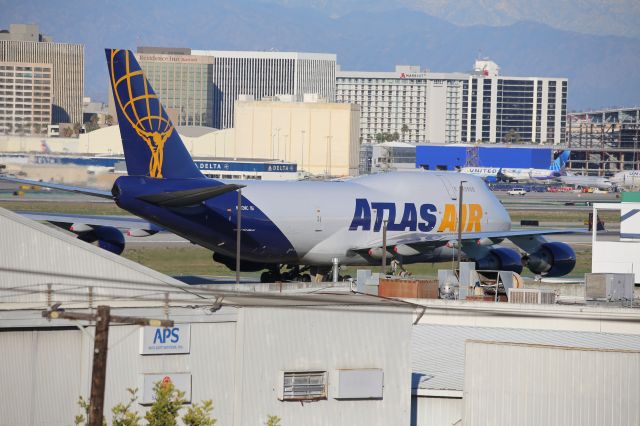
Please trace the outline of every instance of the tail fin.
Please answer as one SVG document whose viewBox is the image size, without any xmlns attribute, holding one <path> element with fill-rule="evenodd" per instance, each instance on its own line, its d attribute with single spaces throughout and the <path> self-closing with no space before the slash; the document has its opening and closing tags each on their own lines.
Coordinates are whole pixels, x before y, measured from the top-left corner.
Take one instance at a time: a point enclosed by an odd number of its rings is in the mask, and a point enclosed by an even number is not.
<svg viewBox="0 0 640 426">
<path fill-rule="evenodd" d="M 204 178 L 194 163 L 157 96 L 147 80 L 132 52 L 128 50 L 106 49 L 106 54 L 110 77 L 127 167 L 129 175 L 139 175 L 157 178 Z"/>
<path fill-rule="evenodd" d="M 562 152 L 558 155 L 558 156 L 551 164 L 549 168 L 554 171 L 559 171 L 563 170 L 569 158 L 571 152 L 572 151 L 566 150 Z"/>
</svg>

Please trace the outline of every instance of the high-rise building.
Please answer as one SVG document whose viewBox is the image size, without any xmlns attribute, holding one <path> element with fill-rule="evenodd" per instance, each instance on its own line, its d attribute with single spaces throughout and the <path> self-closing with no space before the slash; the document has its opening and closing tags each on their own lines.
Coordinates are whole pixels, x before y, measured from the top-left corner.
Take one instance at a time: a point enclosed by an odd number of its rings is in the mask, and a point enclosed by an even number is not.
<svg viewBox="0 0 640 426">
<path fill-rule="evenodd" d="M 299 53 L 295 52 L 260 52 L 193 50 L 191 54 L 213 58 L 213 127 L 222 129 L 233 127 L 234 111 L 234 102 L 242 95 L 251 95 L 258 100 L 283 95 L 292 95 L 291 101 L 303 101 L 305 94 L 315 94 L 319 98 L 332 103 L 335 99 L 335 80 L 336 54 Z"/>
<path fill-rule="evenodd" d="M 462 85 L 462 117 L 461 142 L 523 142 L 560 144 L 565 140 L 567 89 L 567 79 L 557 78 L 482 76 L 470 76 Z"/>
<path fill-rule="evenodd" d="M 0 133 L 34 134 L 46 133 L 47 125 L 51 123 L 52 91 L 52 64 L 39 64 L 0 62 Z"/>
<path fill-rule="evenodd" d="M 205 126 L 214 128 L 213 117 L 213 82 L 212 77 L 213 57 L 198 55 L 192 55 L 190 49 L 185 48 L 138 47 L 136 56 L 145 74 L 173 121 L 175 125 Z"/>
<path fill-rule="evenodd" d="M 384 141 L 383 136 L 398 134 L 399 140 L 413 142 L 426 141 L 427 73 L 420 71 L 419 67 L 413 66 L 396 66 L 395 72 L 336 71 L 336 102 L 357 103 L 361 108 L 361 138 L 363 142 Z"/>
<path fill-rule="evenodd" d="M 19 24 L 11 24 L 9 31 L 5 30 L 0 31 L 0 63 L 21 63 L 28 67 L 34 64 L 50 64 L 52 71 L 52 100 L 51 123 L 82 123 L 83 114 L 84 70 L 84 45 L 78 44 L 54 43 L 50 38 L 40 34 L 37 25 Z"/>
<path fill-rule="evenodd" d="M 336 101 L 360 104 L 362 109 L 361 126 L 362 142 L 375 142 L 389 135 L 401 141 L 414 143 L 505 142 L 563 143 L 566 122 L 567 78 L 511 77 L 500 76 L 498 65 L 488 59 L 475 62 L 474 73 L 442 73 L 420 72 L 419 67 L 411 66 L 396 66 L 396 72 L 338 71 L 336 75 Z"/>
</svg>

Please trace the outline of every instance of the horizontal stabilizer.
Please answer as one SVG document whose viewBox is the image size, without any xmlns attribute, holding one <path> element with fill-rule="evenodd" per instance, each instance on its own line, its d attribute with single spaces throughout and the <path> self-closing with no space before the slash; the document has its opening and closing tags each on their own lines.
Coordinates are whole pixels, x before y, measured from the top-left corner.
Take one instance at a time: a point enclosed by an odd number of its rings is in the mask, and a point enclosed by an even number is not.
<svg viewBox="0 0 640 426">
<path fill-rule="evenodd" d="M 142 196 L 138 197 L 140 200 L 160 206 L 171 207 L 183 207 L 193 205 L 228 192 L 238 190 L 246 185 L 230 184 L 225 184 L 217 186 L 167 192 Z"/>
</svg>

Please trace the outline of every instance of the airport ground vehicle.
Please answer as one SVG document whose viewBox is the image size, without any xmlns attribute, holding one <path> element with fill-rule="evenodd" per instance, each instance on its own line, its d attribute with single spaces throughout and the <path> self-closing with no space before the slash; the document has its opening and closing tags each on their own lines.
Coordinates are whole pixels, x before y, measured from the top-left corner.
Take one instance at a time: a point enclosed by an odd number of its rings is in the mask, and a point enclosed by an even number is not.
<svg viewBox="0 0 640 426">
<path fill-rule="evenodd" d="M 508 194 L 510 195 L 519 196 L 517 195 L 522 196 L 526 195 L 527 191 L 523 188 L 514 188 L 510 190 L 509 189 Z"/>
<path fill-rule="evenodd" d="M 104 248 L 118 254 L 124 250 L 123 228 L 131 235 L 148 235 L 161 231 L 170 231 L 212 251 L 214 260 L 235 269 L 238 250 L 240 271 L 264 271 L 262 281 L 272 281 L 284 276 L 298 280 L 307 269 L 311 274 L 328 272 L 335 258 L 342 265 L 378 265 L 383 257 L 403 263 L 450 261 L 460 248 L 465 258 L 476 262 L 478 269 L 521 271 L 524 265 L 536 274 L 555 276 L 568 274 L 575 265 L 575 253 L 568 244 L 546 240 L 545 235 L 575 232 L 567 229 L 512 230 L 509 214 L 481 178 L 460 173 L 418 171 L 371 175 L 340 181 L 229 181 L 205 178 L 196 167 L 161 103 L 145 77 L 132 52 L 124 50 L 106 50 L 107 60 L 129 176 L 119 176 L 110 192 L 49 183 L 40 185 L 111 199 L 137 217 L 114 218 L 60 215 L 38 215 L 38 219 L 71 226 L 82 240 L 96 242 Z M 510 239 L 521 251 L 501 246 L 503 239 Z M 461 188 L 463 193 L 462 212 L 458 211 L 458 195 Z M 462 247 L 456 245 L 458 229 L 462 232 Z M 11 179 L 24 184 L 28 181 Z"/>
</svg>

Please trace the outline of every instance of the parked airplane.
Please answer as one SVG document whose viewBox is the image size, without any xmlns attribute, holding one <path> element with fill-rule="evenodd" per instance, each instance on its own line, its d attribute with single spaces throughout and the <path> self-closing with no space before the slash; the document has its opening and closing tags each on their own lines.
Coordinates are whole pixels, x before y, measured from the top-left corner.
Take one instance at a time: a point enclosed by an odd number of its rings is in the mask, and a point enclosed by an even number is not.
<svg viewBox="0 0 640 426">
<path fill-rule="evenodd" d="M 302 279 L 302 271 L 309 269 L 312 274 L 328 272 L 333 258 L 346 265 L 379 265 L 383 254 L 383 233 L 386 226 L 386 245 L 389 262 L 394 258 L 403 263 L 446 261 L 455 257 L 458 220 L 461 215 L 462 249 L 465 258 L 475 261 L 479 269 L 497 269 L 521 272 L 524 265 L 537 275 L 560 276 L 572 271 L 576 260 L 574 251 L 567 243 L 547 241 L 545 235 L 572 232 L 565 230 L 512 230 L 510 217 L 505 209 L 480 178 L 461 174 L 423 171 L 370 175 L 342 181 L 225 181 L 205 178 L 195 166 L 167 114 L 131 52 L 126 50 L 107 50 L 106 54 L 129 177 L 119 177 L 110 192 L 57 184 L 41 184 L 49 187 L 112 199 L 121 207 L 138 217 L 96 217 L 76 215 L 31 214 L 33 218 L 70 226 L 86 241 L 95 242 L 114 253 L 121 253 L 124 248 L 123 228 L 135 235 L 147 235 L 163 230 L 168 230 L 212 251 L 214 260 L 235 269 L 238 190 L 241 190 L 241 271 L 267 270 L 261 277 L 264 282 L 282 277 Z M 464 191 L 462 214 L 458 215 L 458 192 L 461 185 Z M 522 252 L 498 245 L 506 238 L 511 240 Z M 6 178 L 20 183 L 25 180 Z M 285 264 L 290 268 L 282 274 Z"/>
<path fill-rule="evenodd" d="M 615 174 L 609 179 L 616 187 L 628 189 L 640 186 L 640 170 L 630 170 L 626 171 L 622 171 Z"/>
<path fill-rule="evenodd" d="M 504 181 L 509 182 L 535 181 L 544 180 L 552 180 L 560 177 L 563 173 L 564 167 L 570 155 L 570 151 L 563 151 L 551 164 L 549 169 L 521 168 L 474 167 L 466 167 L 459 169 L 463 173 L 470 174 L 478 176 L 490 182 Z"/>
<path fill-rule="evenodd" d="M 583 176 L 579 175 L 567 174 L 558 178 L 563 184 L 567 185 L 571 185 L 577 187 L 591 187 L 601 189 L 610 189 L 614 186 L 611 180 L 607 178 L 603 177 L 595 176 Z"/>
</svg>

